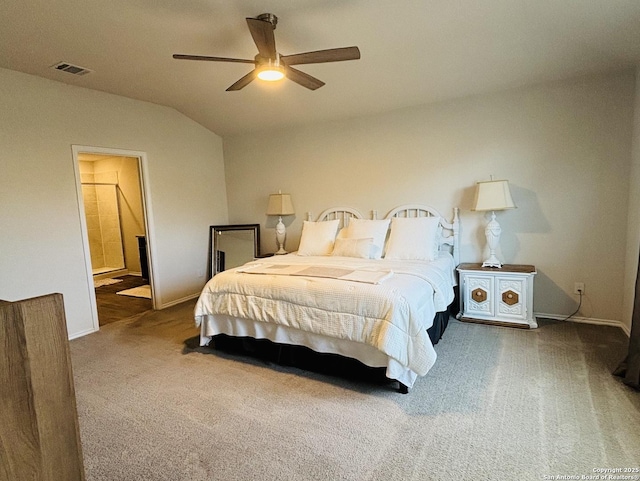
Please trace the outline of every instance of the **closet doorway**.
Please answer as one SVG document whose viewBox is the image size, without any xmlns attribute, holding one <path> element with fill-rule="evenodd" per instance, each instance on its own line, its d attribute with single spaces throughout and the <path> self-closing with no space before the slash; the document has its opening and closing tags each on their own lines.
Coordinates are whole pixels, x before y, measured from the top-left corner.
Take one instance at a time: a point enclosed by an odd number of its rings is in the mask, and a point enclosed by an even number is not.
<svg viewBox="0 0 640 481">
<path fill-rule="evenodd" d="M 101 325 L 137 315 L 154 308 L 148 220 L 142 153 L 74 146 L 74 160 L 76 169 L 85 254 L 94 313 L 94 326 L 97 331 Z"/>
</svg>

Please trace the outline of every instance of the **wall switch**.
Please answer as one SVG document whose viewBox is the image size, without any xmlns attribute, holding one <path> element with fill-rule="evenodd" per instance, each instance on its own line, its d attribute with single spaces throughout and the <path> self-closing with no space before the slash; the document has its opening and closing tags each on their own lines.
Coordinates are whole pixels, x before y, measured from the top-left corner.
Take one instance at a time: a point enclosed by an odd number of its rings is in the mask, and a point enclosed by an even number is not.
<svg viewBox="0 0 640 481">
<path fill-rule="evenodd" d="M 576 282 L 574 285 L 574 294 L 578 295 L 582 294 L 583 296 L 585 293 L 585 287 L 584 283 L 580 282 Z"/>
<path fill-rule="evenodd" d="M 198 278 L 200 278 L 204 277 L 204 269 L 198 269 L 197 274 Z"/>
</svg>

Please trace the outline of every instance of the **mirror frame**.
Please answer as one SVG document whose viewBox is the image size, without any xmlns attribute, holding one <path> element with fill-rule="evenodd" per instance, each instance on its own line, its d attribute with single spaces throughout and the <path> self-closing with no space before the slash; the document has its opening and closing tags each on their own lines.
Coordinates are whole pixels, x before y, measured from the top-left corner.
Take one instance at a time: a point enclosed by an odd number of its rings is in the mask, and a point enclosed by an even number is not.
<svg viewBox="0 0 640 481">
<path fill-rule="evenodd" d="M 217 243 L 217 237 L 218 233 L 228 231 L 254 231 L 254 258 L 258 258 L 260 253 L 260 224 L 238 224 L 236 225 L 220 225 L 210 226 L 209 241 L 208 274 L 208 280 L 223 270 L 218 268 L 217 256 L 215 255 Z"/>
</svg>

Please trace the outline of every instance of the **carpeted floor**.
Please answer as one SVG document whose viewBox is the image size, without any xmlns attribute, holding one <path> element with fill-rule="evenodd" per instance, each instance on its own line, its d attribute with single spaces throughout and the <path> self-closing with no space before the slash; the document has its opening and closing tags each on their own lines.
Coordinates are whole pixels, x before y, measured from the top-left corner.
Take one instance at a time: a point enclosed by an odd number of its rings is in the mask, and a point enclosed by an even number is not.
<svg viewBox="0 0 640 481">
<path fill-rule="evenodd" d="M 442 341 L 436 347 L 438 362 L 426 377 L 419 379 L 408 395 L 395 393 L 395 385 L 356 380 L 348 376 L 328 375 L 272 364 L 249 356 L 198 348 L 192 316 L 193 301 L 161 311 L 151 311 L 103 327 L 99 332 L 70 342 L 87 480 L 245 481 L 250 480 L 522 480 L 561 479 L 557 476 L 590 476 L 599 468 L 636 468 L 640 463 L 640 395 L 609 374 L 624 355 L 628 339 L 617 328 L 541 320 L 539 329 L 530 331 L 452 321 Z"/>
</svg>

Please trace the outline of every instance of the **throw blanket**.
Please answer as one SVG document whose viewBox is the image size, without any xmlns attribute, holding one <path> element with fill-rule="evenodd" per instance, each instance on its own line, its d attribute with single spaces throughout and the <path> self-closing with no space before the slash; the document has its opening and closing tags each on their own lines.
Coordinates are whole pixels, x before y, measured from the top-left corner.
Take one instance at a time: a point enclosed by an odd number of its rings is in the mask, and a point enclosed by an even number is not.
<svg viewBox="0 0 640 481">
<path fill-rule="evenodd" d="M 252 264 L 245 267 L 238 268 L 238 272 L 252 274 L 262 274 L 285 275 L 315 277 L 320 277 L 375 284 L 379 284 L 393 275 L 393 272 L 388 270 L 373 270 L 351 269 L 339 267 L 310 265 L 268 264 Z"/>
</svg>

